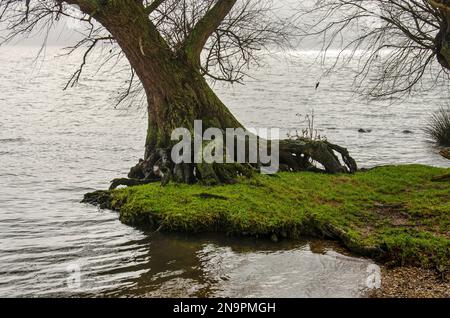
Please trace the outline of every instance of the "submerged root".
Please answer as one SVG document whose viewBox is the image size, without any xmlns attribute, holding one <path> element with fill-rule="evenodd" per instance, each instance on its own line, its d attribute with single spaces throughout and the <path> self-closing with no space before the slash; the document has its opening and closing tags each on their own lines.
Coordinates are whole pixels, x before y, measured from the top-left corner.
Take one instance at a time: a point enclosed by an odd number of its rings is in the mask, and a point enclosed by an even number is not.
<svg viewBox="0 0 450 318">
<path fill-rule="evenodd" d="M 85 203 L 94 205 L 98 206 L 102 209 L 111 209 L 112 207 L 112 198 L 110 192 L 106 191 L 96 191 L 94 192 L 85 194 L 82 203 Z"/>
</svg>

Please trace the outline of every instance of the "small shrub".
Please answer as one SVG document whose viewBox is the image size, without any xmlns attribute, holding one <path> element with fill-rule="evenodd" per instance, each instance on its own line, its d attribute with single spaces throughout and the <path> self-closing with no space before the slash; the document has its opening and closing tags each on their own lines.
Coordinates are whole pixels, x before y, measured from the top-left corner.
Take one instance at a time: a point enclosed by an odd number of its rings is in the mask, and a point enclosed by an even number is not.
<svg viewBox="0 0 450 318">
<path fill-rule="evenodd" d="M 300 114 L 296 114 L 296 118 L 297 117 L 301 119 L 304 118 L 302 122 L 306 123 L 306 128 L 302 129 L 300 133 L 299 130 L 296 130 L 295 133 L 288 133 L 287 135 L 288 139 L 299 140 L 305 139 L 303 140 L 320 141 L 325 141 L 328 139 L 324 136 L 321 136 L 315 126 L 315 114 L 313 109 L 311 113 L 312 114 L 307 114 L 304 116 Z"/>
<path fill-rule="evenodd" d="M 440 145 L 445 146 L 450 146 L 450 106 L 445 107 L 441 107 L 438 111 L 434 113 L 428 122 L 428 126 L 425 128 L 425 132 L 429 137 Z"/>
</svg>

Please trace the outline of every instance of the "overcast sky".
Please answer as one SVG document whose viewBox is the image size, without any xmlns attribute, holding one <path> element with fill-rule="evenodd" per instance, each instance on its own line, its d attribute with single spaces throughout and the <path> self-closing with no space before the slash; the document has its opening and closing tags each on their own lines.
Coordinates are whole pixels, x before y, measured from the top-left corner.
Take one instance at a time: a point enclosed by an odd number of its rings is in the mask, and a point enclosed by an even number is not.
<svg viewBox="0 0 450 318">
<path fill-rule="evenodd" d="M 42 45 L 45 40 L 47 45 L 56 46 L 64 46 L 72 44 L 76 42 L 76 40 L 80 38 L 79 32 L 75 31 L 72 23 L 67 21 L 67 19 L 63 18 L 55 26 L 51 31 L 48 36 L 43 32 L 39 34 L 35 34 L 29 38 L 19 38 L 12 43 L 18 45 L 34 46 L 38 46 Z M 292 8 L 298 5 L 299 1 L 301 1 L 302 4 L 314 2 L 314 0 L 275 0 L 274 2 L 276 7 L 285 10 L 288 14 L 292 13 Z M 0 35 L 4 34 L 4 32 L 0 32 Z M 283 12 L 279 14 L 287 14 Z"/>
</svg>

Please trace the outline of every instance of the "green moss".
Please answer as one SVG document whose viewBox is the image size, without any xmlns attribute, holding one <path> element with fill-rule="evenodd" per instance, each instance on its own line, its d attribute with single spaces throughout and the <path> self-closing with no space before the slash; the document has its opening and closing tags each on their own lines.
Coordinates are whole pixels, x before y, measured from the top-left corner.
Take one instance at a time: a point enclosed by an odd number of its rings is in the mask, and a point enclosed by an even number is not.
<svg viewBox="0 0 450 318">
<path fill-rule="evenodd" d="M 120 211 L 120 218 L 125 224 L 163 226 L 166 231 L 201 232 L 222 232 L 228 234 L 278 238 L 296 238 L 306 235 L 339 239 L 350 249 L 365 255 L 401 264 L 413 264 L 429 267 L 449 268 L 450 250 L 450 186 L 448 182 L 432 182 L 431 178 L 450 172 L 450 170 L 416 165 L 382 167 L 352 175 L 332 175 L 308 173 L 281 173 L 275 176 L 257 175 L 251 178 L 242 178 L 237 184 L 207 187 L 172 184 L 165 187 L 156 184 L 117 190 L 111 193 L 113 198 L 112 207 Z"/>
</svg>

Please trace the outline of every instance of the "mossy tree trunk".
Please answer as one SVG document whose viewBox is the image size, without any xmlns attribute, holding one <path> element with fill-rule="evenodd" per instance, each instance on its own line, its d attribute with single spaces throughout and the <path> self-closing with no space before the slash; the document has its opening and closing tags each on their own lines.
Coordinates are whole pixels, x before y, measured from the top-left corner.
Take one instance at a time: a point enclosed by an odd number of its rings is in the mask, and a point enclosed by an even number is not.
<svg viewBox="0 0 450 318">
<path fill-rule="evenodd" d="M 434 7 L 442 16 L 442 23 L 440 31 L 436 37 L 436 56 L 440 64 L 446 69 L 450 70 L 450 2 L 447 0 L 429 0 L 430 5 Z"/>
<path fill-rule="evenodd" d="M 103 6 L 100 11 L 96 13 L 96 18 L 113 36 L 123 51 L 140 80 L 147 96 L 148 106 L 148 129 L 146 141 L 144 162 L 140 165 L 140 171 L 136 170 L 130 176 L 134 178 L 153 178 L 153 167 L 156 162 L 164 158 L 171 146 L 171 135 L 173 130 L 177 128 L 186 128 L 193 132 L 194 120 L 202 120 L 203 129 L 214 127 L 222 129 L 243 127 L 211 89 L 202 75 L 198 66 L 200 53 L 199 47 L 203 47 L 204 37 L 201 31 L 197 31 L 193 37 L 186 44 L 184 48 L 175 52 L 169 47 L 151 22 L 147 19 L 147 13 L 140 4 L 131 5 L 127 2 L 116 1 L 114 5 Z M 188 180 L 193 176 L 186 174 L 185 178 Z M 216 29 L 214 24 L 207 27 Z"/>
<path fill-rule="evenodd" d="M 202 120 L 203 130 L 213 127 L 224 130 L 228 128 L 241 128 L 243 127 L 211 89 L 200 72 L 200 56 L 207 39 L 217 28 L 234 5 L 237 0 L 222 0 L 217 2 L 196 25 L 181 47 L 177 49 L 170 48 L 155 26 L 148 18 L 149 10 L 142 5 L 142 1 L 130 1 L 120 0 L 105 2 L 77 0 L 73 2 L 78 4 L 83 12 L 88 12 L 109 31 L 124 53 L 141 82 L 146 93 L 148 104 L 148 127 L 144 159 L 128 174 L 131 180 L 113 182 L 113 187 L 122 184 L 142 184 L 142 179 L 151 181 L 163 178 L 163 182 L 173 180 L 190 183 L 199 180 L 199 175 L 211 182 L 227 182 L 233 179 L 233 174 L 247 174 L 249 165 L 235 165 L 230 169 L 214 164 L 209 166 L 197 175 L 195 171 L 200 169 L 199 165 L 189 164 L 173 165 L 170 158 L 171 134 L 175 128 L 185 128 L 193 132 L 194 120 Z M 281 145 L 281 166 L 288 171 L 296 171 L 311 167 L 308 157 L 320 161 L 327 172 L 353 172 L 356 168 L 356 164 L 347 169 L 341 165 L 333 151 L 340 152 L 341 148 L 324 142 L 284 141 Z M 306 156 L 299 156 L 305 151 Z M 344 157 L 348 155 L 345 150 Z"/>
</svg>

